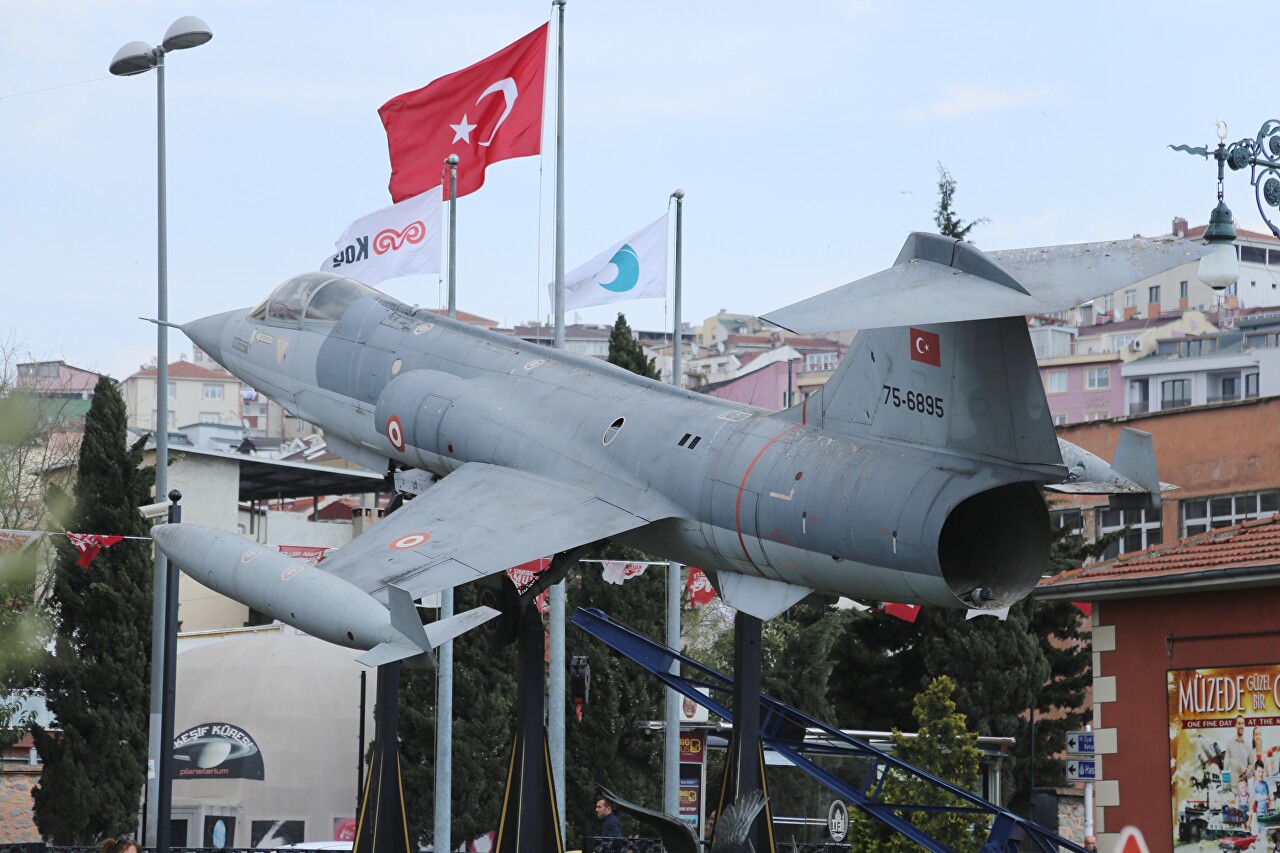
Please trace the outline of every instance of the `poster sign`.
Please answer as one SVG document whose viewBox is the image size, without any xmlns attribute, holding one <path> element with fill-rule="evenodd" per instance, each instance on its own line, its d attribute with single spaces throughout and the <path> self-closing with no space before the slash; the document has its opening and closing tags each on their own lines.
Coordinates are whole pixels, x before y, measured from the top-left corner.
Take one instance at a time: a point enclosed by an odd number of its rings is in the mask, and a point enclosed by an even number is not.
<svg viewBox="0 0 1280 853">
<path fill-rule="evenodd" d="M 240 727 L 228 723 L 212 722 L 193 727 L 175 737 L 173 745 L 173 778 L 177 780 L 234 778 L 264 780 L 264 768 L 262 755 L 254 738 Z"/>
<path fill-rule="evenodd" d="M 1280 814 L 1277 810 L 1277 795 L 1280 791 L 1280 663 L 1247 666 L 1169 671 L 1167 675 L 1173 821 L 1175 851 L 1199 850 L 1201 840 L 1265 837 L 1268 841 L 1257 849 L 1272 849 L 1280 840 Z"/>
<path fill-rule="evenodd" d="M 234 845 L 236 818 L 231 816 L 206 816 L 204 820 L 203 837 L 203 846 L 207 848 L 223 849 Z"/>
<path fill-rule="evenodd" d="M 682 731 L 680 737 L 680 763 L 702 763 L 705 759 L 706 731 Z"/>
<path fill-rule="evenodd" d="M 252 820 L 251 825 L 251 847 L 259 849 L 272 849 L 302 843 L 305 837 L 305 822 L 301 820 Z"/>
</svg>

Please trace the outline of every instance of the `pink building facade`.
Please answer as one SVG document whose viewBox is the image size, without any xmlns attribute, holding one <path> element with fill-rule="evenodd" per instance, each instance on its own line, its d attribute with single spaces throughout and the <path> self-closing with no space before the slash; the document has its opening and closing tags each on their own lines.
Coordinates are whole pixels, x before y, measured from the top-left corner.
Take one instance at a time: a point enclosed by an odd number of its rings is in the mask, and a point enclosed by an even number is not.
<svg viewBox="0 0 1280 853">
<path fill-rule="evenodd" d="M 1099 353 L 1046 359 L 1039 361 L 1041 376 L 1054 425 L 1106 419 L 1126 414 L 1124 407 L 1124 383 L 1120 371 L 1122 360 L 1118 353 Z"/>
</svg>

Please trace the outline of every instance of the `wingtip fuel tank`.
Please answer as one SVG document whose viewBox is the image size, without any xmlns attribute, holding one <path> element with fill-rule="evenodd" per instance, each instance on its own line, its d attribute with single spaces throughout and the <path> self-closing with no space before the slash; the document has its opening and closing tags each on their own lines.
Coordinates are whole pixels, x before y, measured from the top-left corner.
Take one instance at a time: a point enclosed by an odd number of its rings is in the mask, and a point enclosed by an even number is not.
<svg viewBox="0 0 1280 853">
<path fill-rule="evenodd" d="M 393 586 L 386 587 L 387 604 L 340 577 L 239 535 L 195 524 L 158 524 L 151 531 L 158 548 L 190 577 L 222 594 L 319 639 L 367 652 L 356 660 L 372 667 L 401 659 L 418 666 L 435 666 L 431 649 L 497 615 L 493 608 L 481 607 L 423 627 L 409 592 Z"/>
</svg>

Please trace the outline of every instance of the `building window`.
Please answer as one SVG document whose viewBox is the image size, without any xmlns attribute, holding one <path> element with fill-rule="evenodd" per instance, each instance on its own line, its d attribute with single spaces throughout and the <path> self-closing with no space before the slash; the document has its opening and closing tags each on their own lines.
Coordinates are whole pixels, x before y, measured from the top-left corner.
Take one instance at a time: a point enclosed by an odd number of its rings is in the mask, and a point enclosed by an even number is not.
<svg viewBox="0 0 1280 853">
<path fill-rule="evenodd" d="M 175 414 L 173 410 L 169 410 L 167 413 L 167 431 L 171 431 L 175 425 Z M 158 416 L 156 410 L 152 411 L 151 428 L 154 430 L 158 428 Z"/>
<path fill-rule="evenodd" d="M 831 352 L 826 353 L 811 353 L 805 355 L 803 370 L 808 371 L 833 370 L 838 366 L 839 360 L 839 353 Z"/>
<path fill-rule="evenodd" d="M 1109 418 L 1109 411 L 1105 410 L 1100 410 L 1096 411 L 1086 411 L 1084 418 L 1085 421 L 1099 421 Z"/>
<path fill-rule="evenodd" d="M 176 387 L 174 382 L 168 382 L 167 385 L 168 399 L 174 399 L 176 396 Z"/>
<path fill-rule="evenodd" d="M 1080 509 L 1068 509 L 1066 510 L 1055 510 L 1050 512 L 1051 525 L 1054 530 L 1065 531 L 1062 538 L 1082 538 L 1084 533 L 1083 514 Z"/>
<path fill-rule="evenodd" d="M 1246 520 L 1274 516 L 1280 509 L 1280 490 L 1262 491 L 1184 500 L 1180 502 L 1181 527 L 1183 537 L 1205 532 L 1211 528 L 1228 527 Z"/>
<path fill-rule="evenodd" d="M 1053 426 L 1062 426 L 1068 424 L 1067 415 L 1063 414 L 1053 414 L 1051 417 Z"/>
<path fill-rule="evenodd" d="M 1191 404 L 1189 387 L 1190 383 L 1188 379 L 1177 379 L 1173 380 L 1166 380 L 1161 382 L 1161 410 L 1172 409 L 1190 406 Z"/>
<path fill-rule="evenodd" d="M 1162 543 L 1161 514 L 1158 509 L 1146 510 L 1116 510 L 1104 509 L 1099 511 L 1100 515 L 1099 534 L 1101 536 L 1128 528 L 1126 533 L 1108 546 L 1101 559 L 1107 560 L 1112 559 L 1120 554 L 1136 552 Z"/>
<path fill-rule="evenodd" d="M 1103 299 L 1103 311 L 1109 314 L 1114 311 L 1114 294 L 1106 294 Z"/>
<path fill-rule="evenodd" d="M 1157 285 L 1148 287 L 1148 304 L 1155 304 L 1160 302 L 1160 292 L 1161 288 Z"/>
<path fill-rule="evenodd" d="M 1046 389 L 1048 394 L 1057 394 L 1066 393 L 1068 388 L 1067 381 L 1067 370 L 1051 370 L 1046 372 Z"/>
<path fill-rule="evenodd" d="M 1250 373 L 1245 375 L 1244 379 L 1245 389 L 1245 398 L 1257 398 L 1259 395 L 1259 373 Z"/>
<path fill-rule="evenodd" d="M 1124 291 L 1124 307 L 1127 308 L 1136 307 L 1136 289 L 1131 289 Z"/>
<path fill-rule="evenodd" d="M 200 424 L 211 424 L 215 425 L 220 423 L 220 415 L 216 412 L 200 412 Z"/>
<path fill-rule="evenodd" d="M 204 384 L 203 389 L 203 398 L 206 400 L 212 400 L 219 401 L 224 399 L 224 390 L 222 384 Z"/>
<path fill-rule="evenodd" d="M 1100 368 L 1089 368 L 1086 372 L 1086 390 L 1102 390 L 1109 389 L 1110 385 L 1110 367 L 1102 367 Z"/>
<path fill-rule="evenodd" d="M 1189 297 L 1189 282 L 1184 280 L 1179 282 L 1179 298 L 1186 301 Z"/>
</svg>

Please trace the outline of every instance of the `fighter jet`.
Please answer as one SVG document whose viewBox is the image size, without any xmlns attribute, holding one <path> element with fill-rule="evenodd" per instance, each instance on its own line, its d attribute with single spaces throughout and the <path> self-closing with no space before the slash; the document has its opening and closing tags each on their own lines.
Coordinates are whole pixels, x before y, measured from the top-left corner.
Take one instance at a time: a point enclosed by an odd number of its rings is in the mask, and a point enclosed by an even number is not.
<svg viewBox="0 0 1280 853">
<path fill-rule="evenodd" d="M 261 305 L 192 321 L 181 328 L 208 355 L 295 416 L 321 427 L 332 450 L 373 470 L 423 469 L 443 478 L 324 562 L 321 567 L 384 603 L 403 590 L 416 599 L 539 558 L 612 537 L 663 557 L 711 570 L 728 605 L 767 620 L 813 591 L 857 598 L 979 609 L 1002 609 L 1025 596 L 1046 570 L 1051 532 L 1042 488 L 1063 485 L 1078 493 L 1093 479 L 1104 494 L 1158 482 L 1152 470 L 1122 478 L 1096 457 L 1076 456 L 1069 471 L 1055 433 L 1023 316 L 1064 309 L 1198 258 L 1206 249 L 1180 241 L 1137 240 L 985 253 L 968 243 L 929 234 L 912 234 L 891 268 L 764 316 L 781 327 L 803 333 L 859 329 L 847 355 L 824 388 L 787 411 L 773 412 L 655 382 L 589 357 L 528 343 L 412 307 L 363 284 L 326 272 L 304 273 L 283 283 Z M 180 566 L 193 554 L 172 552 Z"/>
</svg>

